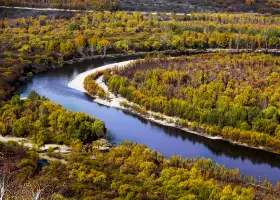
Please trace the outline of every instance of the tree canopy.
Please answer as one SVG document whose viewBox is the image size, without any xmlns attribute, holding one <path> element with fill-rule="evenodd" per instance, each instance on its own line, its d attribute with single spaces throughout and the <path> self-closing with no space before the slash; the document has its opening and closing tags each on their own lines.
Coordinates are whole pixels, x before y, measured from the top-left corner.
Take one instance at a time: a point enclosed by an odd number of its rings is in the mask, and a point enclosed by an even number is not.
<svg viewBox="0 0 280 200">
<path fill-rule="evenodd" d="M 56 104 L 43 97 L 42 98 L 34 91 L 32 91 L 26 100 L 22 100 L 16 95 L 9 101 L 1 103 L 0 112 L 0 134 L 4 136 L 7 135 L 12 135 L 18 137 L 29 137 L 34 144 L 41 146 L 46 143 L 69 144 L 74 140 L 77 139 L 84 143 L 88 143 L 105 136 L 106 130 L 104 122 L 98 119 L 91 117 L 84 113 L 75 113 L 69 110 L 64 109 L 61 105 Z"/>
<path fill-rule="evenodd" d="M 202 200 L 231 199 L 251 200 L 260 199 L 260 200 L 267 199 L 276 200 L 279 196 L 279 183 L 274 187 L 266 179 L 257 187 L 258 181 L 252 178 L 241 175 L 238 169 L 228 169 L 224 166 L 219 165 L 208 159 L 182 158 L 179 156 L 173 156 L 168 159 L 154 150 L 150 150 L 144 145 L 140 145 L 129 142 L 123 142 L 118 146 L 113 148 L 108 152 L 93 151 L 91 152 L 74 152 L 67 156 L 64 156 L 64 163 L 57 161 L 49 161 L 48 165 L 42 166 L 42 162 L 46 162 L 36 152 L 22 149 L 20 145 L 12 143 L 8 144 L 9 145 L 0 143 L 0 152 L 14 161 L 5 166 L 5 170 L 0 172 L 0 176 L 5 175 L 5 179 L 0 178 L 1 183 L 5 181 L 5 186 L 7 190 L 1 190 L 0 192 L 4 193 L 6 199 L 30 199 L 36 195 L 42 199 L 61 199 L 65 200 L 78 199 L 126 199 L 131 200 L 140 199 L 164 199 L 168 200 L 175 199 L 181 200 L 198 199 Z"/>
</svg>

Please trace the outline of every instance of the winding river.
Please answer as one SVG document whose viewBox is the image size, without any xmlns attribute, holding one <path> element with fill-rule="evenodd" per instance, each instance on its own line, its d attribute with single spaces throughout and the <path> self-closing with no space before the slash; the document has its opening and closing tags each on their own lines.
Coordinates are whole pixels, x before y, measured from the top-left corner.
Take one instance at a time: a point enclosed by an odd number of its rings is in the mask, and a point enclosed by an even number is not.
<svg viewBox="0 0 280 200">
<path fill-rule="evenodd" d="M 181 131 L 174 128 L 166 127 L 148 121 L 118 109 L 106 107 L 93 102 L 92 98 L 85 94 L 76 90 L 72 89 L 67 86 L 69 81 L 82 72 L 107 64 L 133 59 L 133 57 L 124 59 L 112 59 L 87 61 L 51 70 L 40 74 L 34 75 L 33 80 L 25 84 L 21 89 L 21 96 L 26 97 L 32 89 L 33 90 L 70 110 L 78 112 L 84 112 L 104 120 L 112 136 L 117 143 L 124 140 L 128 140 L 142 144 L 146 144 L 150 149 L 155 149 L 168 157 L 175 154 L 184 157 L 201 157 L 210 158 L 216 162 L 224 165 L 229 168 L 239 168 L 242 173 L 249 176 L 253 176 L 258 179 L 266 178 L 274 183 L 280 180 L 280 155 L 277 155 L 257 150 L 230 144 L 227 142 L 207 139 L 202 137 Z"/>
</svg>

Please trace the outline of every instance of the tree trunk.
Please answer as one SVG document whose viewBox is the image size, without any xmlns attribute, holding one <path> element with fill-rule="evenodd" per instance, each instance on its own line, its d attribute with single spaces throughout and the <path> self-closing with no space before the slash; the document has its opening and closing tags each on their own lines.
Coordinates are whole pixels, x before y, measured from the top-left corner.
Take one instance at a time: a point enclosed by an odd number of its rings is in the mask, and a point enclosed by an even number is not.
<svg viewBox="0 0 280 200">
<path fill-rule="evenodd" d="M 0 187 L 0 192 L 1 196 L 0 194 L 0 200 L 4 200 L 4 196 L 6 188 L 5 190 L 5 175 L 3 175 L 2 183 L 0 185 L 1 189 Z"/>
</svg>

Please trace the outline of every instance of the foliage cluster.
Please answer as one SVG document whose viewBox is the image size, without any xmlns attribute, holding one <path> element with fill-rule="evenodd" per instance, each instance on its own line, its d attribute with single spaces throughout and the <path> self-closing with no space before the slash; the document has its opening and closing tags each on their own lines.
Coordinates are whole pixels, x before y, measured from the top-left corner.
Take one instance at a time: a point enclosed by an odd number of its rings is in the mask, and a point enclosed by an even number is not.
<svg viewBox="0 0 280 200">
<path fill-rule="evenodd" d="M 84 79 L 84 87 L 88 93 L 94 96 L 98 96 L 102 98 L 105 98 L 106 94 L 104 90 L 97 84 L 95 80 L 101 76 L 102 76 L 103 72 L 99 71 L 97 72 L 96 72 L 88 76 Z"/>
<path fill-rule="evenodd" d="M 85 143 L 92 141 L 105 136 L 106 131 L 105 124 L 100 120 L 91 117 L 83 113 L 75 113 L 69 110 L 64 109 L 61 105 L 59 105 L 40 97 L 37 93 L 33 91 L 26 100 L 21 100 L 18 96 L 14 96 L 10 101 L 1 103 L 0 112 L 0 134 L 4 136 L 7 135 L 11 135 L 17 137 L 29 137 L 34 144 L 41 146 L 46 143 L 51 143 L 70 144 L 73 140 L 77 139 Z"/>
</svg>

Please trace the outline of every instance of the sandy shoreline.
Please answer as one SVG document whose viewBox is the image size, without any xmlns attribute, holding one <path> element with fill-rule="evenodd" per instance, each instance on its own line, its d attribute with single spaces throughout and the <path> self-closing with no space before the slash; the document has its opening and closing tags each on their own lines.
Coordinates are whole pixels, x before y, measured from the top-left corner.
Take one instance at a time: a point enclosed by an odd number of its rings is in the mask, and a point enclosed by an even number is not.
<svg viewBox="0 0 280 200">
<path fill-rule="evenodd" d="M 110 100 L 105 100 L 89 94 L 84 88 L 83 82 L 86 77 L 91 74 L 100 71 L 116 67 L 123 67 L 128 64 L 136 60 L 131 60 L 127 61 L 105 65 L 82 73 L 78 75 L 68 83 L 68 87 L 75 89 L 88 94 L 94 98 L 93 101 L 99 104 L 124 110 L 141 117 L 152 122 L 166 126 L 176 128 L 184 131 L 190 133 L 214 140 L 220 140 L 228 142 L 232 144 L 250 148 L 254 149 L 261 150 L 276 154 L 280 154 L 280 153 L 267 150 L 261 146 L 257 147 L 248 145 L 249 144 L 234 141 L 225 139 L 220 136 L 213 136 L 202 133 L 195 131 L 176 125 L 174 121 L 180 120 L 180 118 L 167 116 L 163 114 L 151 111 L 147 111 L 149 116 L 136 112 L 134 109 L 125 107 L 120 104 L 124 101 L 130 105 L 133 105 L 133 103 L 129 102 L 123 97 L 117 97 L 109 91 L 107 86 L 102 80 L 102 76 L 97 79 L 96 82 L 99 86 L 103 88 L 105 92 L 109 92 L 110 96 Z M 165 120 L 159 119 L 153 116 L 160 116 Z"/>
<path fill-rule="evenodd" d="M 131 60 L 127 61 L 116 63 L 106 65 L 89 70 L 78 75 L 68 83 L 68 87 L 75 89 L 82 92 L 87 93 L 87 92 L 84 88 L 84 87 L 83 83 L 85 78 L 89 75 L 98 71 L 102 71 L 108 69 L 113 68 L 117 66 L 119 67 L 124 66 L 134 61 L 135 60 Z"/>
</svg>

